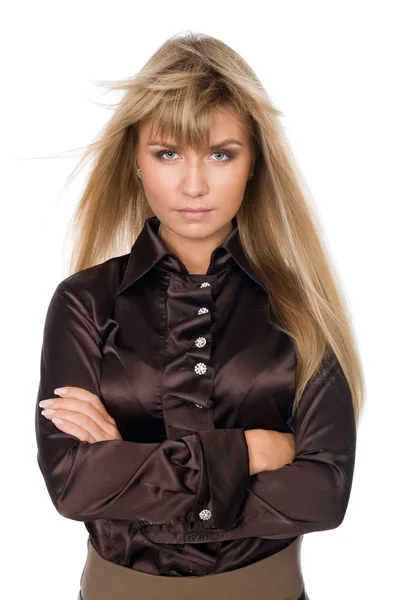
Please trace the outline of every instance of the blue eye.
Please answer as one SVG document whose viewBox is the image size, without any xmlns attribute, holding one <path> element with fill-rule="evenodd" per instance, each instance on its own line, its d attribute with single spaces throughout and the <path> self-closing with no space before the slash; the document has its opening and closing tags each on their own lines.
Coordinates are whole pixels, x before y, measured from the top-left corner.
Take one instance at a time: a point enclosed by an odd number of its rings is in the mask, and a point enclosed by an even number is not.
<svg viewBox="0 0 401 600">
<path fill-rule="evenodd" d="M 163 150 L 156 153 L 157 158 L 164 161 L 174 162 L 177 159 L 164 158 L 165 153 L 166 154 L 178 154 L 174 151 L 170 150 Z M 225 155 L 229 161 L 232 157 L 233 159 L 233 155 L 231 152 L 223 151 L 216 151 L 212 153 L 214 154 L 218 154 Z M 218 160 L 215 162 L 228 162 L 225 160 Z"/>
<path fill-rule="evenodd" d="M 175 154 L 177 153 L 173 151 L 163 150 L 165 151 L 161 151 L 157 153 L 157 156 L 163 160 L 167 160 L 161 157 L 165 154 Z"/>
<path fill-rule="evenodd" d="M 232 159 L 232 154 L 224 151 L 216 151 L 212 154 L 222 154 L 227 156 L 229 160 L 231 157 Z M 220 160 L 217 162 L 226 162 L 224 161 L 220 161 Z"/>
</svg>

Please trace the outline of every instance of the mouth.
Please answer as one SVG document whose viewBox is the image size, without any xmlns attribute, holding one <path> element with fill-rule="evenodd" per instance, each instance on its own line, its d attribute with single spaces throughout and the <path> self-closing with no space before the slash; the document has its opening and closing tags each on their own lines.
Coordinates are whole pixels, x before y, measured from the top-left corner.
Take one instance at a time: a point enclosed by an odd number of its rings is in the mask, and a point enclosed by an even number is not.
<svg viewBox="0 0 401 600">
<path fill-rule="evenodd" d="M 200 220 L 206 218 L 212 211 L 213 213 L 213 209 L 207 209 L 201 208 L 199 209 L 183 209 L 178 211 L 185 219 L 196 220 Z"/>
</svg>

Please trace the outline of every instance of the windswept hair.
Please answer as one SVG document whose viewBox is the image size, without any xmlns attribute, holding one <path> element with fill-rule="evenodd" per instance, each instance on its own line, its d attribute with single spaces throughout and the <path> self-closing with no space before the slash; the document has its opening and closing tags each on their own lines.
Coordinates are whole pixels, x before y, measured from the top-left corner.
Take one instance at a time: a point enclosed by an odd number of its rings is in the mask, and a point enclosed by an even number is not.
<svg viewBox="0 0 401 600">
<path fill-rule="evenodd" d="M 293 410 L 307 384 L 317 373 L 329 350 L 335 353 L 350 387 L 357 424 L 364 404 L 364 383 L 361 362 L 346 303 L 341 294 L 339 281 L 319 233 L 320 226 L 307 201 L 309 192 L 291 150 L 280 120 L 283 113 L 274 106 L 254 71 L 232 48 L 216 38 L 200 33 L 187 32 L 167 39 L 133 78 L 103 83 L 110 90 L 124 91 L 118 102 L 112 105 L 113 114 L 94 142 L 88 145 L 68 180 L 90 159 L 92 164 L 78 205 L 72 219 L 74 240 L 69 267 L 69 275 L 129 251 L 148 217 L 153 215 L 136 172 L 136 152 L 140 124 L 150 122 L 155 132 L 181 146 L 190 145 L 197 149 L 209 146 L 209 114 L 212 109 L 226 104 L 235 110 L 251 133 L 255 152 L 254 177 L 248 182 L 237 218 L 240 239 L 246 254 L 269 291 L 268 315 L 277 327 L 291 337 L 297 354 L 296 394 Z"/>
</svg>

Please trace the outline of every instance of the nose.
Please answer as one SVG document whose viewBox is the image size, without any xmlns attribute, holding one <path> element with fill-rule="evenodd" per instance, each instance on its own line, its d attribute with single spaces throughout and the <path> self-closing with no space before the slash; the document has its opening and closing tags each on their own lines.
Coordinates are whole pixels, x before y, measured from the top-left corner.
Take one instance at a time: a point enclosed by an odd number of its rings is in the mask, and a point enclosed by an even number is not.
<svg viewBox="0 0 401 600">
<path fill-rule="evenodd" d="M 181 184 L 181 192 L 188 196 L 194 197 L 206 194 L 208 189 L 207 173 L 206 172 L 205 165 L 201 163 L 194 163 L 192 164 L 188 164 L 184 166 Z"/>
</svg>

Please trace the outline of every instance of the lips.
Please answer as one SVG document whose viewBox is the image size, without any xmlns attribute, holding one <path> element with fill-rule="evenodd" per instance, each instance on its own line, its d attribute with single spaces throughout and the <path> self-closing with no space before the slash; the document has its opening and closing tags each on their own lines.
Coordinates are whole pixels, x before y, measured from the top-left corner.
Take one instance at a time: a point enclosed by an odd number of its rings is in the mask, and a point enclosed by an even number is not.
<svg viewBox="0 0 401 600">
<path fill-rule="evenodd" d="M 182 209 L 178 211 L 185 219 L 200 220 L 205 218 L 214 210 L 212 209 Z"/>
</svg>

